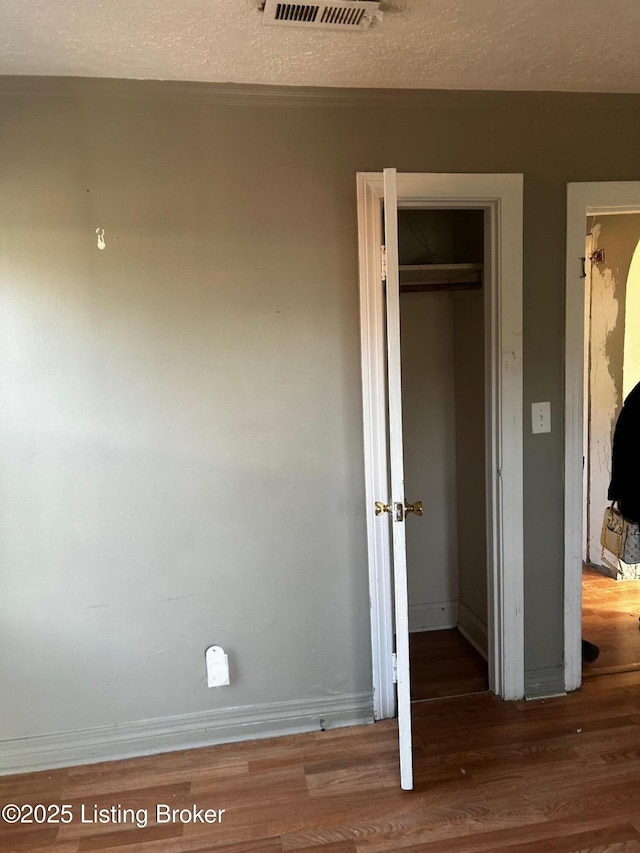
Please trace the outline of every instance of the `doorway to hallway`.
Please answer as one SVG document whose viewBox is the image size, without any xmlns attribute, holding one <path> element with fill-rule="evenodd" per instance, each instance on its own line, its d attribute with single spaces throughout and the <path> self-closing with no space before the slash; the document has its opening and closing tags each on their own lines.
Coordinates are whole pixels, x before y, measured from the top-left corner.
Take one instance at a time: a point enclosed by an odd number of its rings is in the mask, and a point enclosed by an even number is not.
<svg viewBox="0 0 640 853">
<path fill-rule="evenodd" d="M 603 515 L 609 503 L 607 496 L 610 478 L 614 428 L 623 402 L 640 379 L 640 213 L 608 213 L 587 217 L 586 226 L 585 267 L 585 316 L 584 495 L 584 566 L 582 580 L 582 636 L 601 650 L 596 660 L 591 660 L 594 651 L 589 648 L 583 658 L 583 677 L 640 668 L 640 649 L 637 614 L 640 609 L 640 566 L 625 564 L 603 549 L 600 540 Z"/>
<path fill-rule="evenodd" d="M 567 194 L 567 230 L 565 340 L 565 492 L 564 515 L 565 551 L 565 690 L 575 690 L 580 686 L 583 674 L 581 644 L 583 629 L 583 567 L 586 560 L 603 570 L 605 565 L 598 544 L 598 531 L 607 502 L 606 491 L 610 474 L 611 440 L 616 419 L 625 394 L 623 380 L 625 307 L 619 279 L 619 264 L 612 266 L 613 256 L 603 243 L 603 227 L 614 222 L 614 218 L 640 214 L 640 182 L 569 183 Z M 630 237 L 627 265 L 631 263 L 638 240 Z M 585 236 L 587 232 L 600 243 L 585 251 Z M 618 238 L 609 235 L 607 242 L 611 248 L 620 244 Z M 594 249 L 605 249 L 604 256 L 588 257 Z M 602 292 L 591 292 L 588 279 Z M 632 627 L 635 640 L 639 634 L 636 621 Z M 635 334 L 626 338 L 630 344 Z"/>
</svg>

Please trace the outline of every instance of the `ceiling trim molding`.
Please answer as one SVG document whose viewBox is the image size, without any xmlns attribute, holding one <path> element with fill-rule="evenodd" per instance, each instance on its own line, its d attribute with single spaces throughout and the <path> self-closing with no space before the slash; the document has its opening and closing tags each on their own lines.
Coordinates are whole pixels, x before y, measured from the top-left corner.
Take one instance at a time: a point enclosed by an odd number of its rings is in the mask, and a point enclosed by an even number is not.
<svg viewBox="0 0 640 853">
<path fill-rule="evenodd" d="M 157 100 L 173 100 L 183 103 L 233 106 L 292 107 L 310 106 L 347 107 L 384 104 L 411 107 L 419 106 L 435 109 L 502 109 L 613 110 L 640 109 L 640 93 L 590 93 L 477 90 L 368 89 L 227 84 L 180 81 L 136 80 L 114 78 L 55 77 L 51 76 L 0 76 L 0 95 L 7 96 L 59 97 L 101 99 Z"/>
</svg>

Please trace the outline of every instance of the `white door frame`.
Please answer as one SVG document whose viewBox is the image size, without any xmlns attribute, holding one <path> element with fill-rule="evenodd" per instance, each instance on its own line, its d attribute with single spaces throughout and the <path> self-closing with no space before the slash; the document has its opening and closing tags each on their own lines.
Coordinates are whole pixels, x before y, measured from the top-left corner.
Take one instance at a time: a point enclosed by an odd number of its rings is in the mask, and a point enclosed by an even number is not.
<svg viewBox="0 0 640 853">
<path fill-rule="evenodd" d="M 485 349 L 488 405 L 486 409 L 487 473 L 487 519 L 489 690 L 507 700 L 524 696 L 523 529 L 522 403 L 522 213 L 523 177 L 519 174 L 452 174 L 398 173 L 398 205 L 403 208 L 475 208 L 485 210 Z M 374 515 L 375 500 L 388 502 L 388 481 L 384 309 L 381 268 L 383 172 L 357 174 L 365 480 L 371 618 L 374 713 L 376 720 L 395 716 L 392 654 L 393 650 L 393 594 L 388 524 Z"/>
<path fill-rule="evenodd" d="M 584 500 L 583 472 L 585 291 L 582 262 L 584 255 L 587 217 L 591 215 L 640 212 L 640 181 L 623 182 L 597 182 L 571 183 L 567 185 L 567 233 L 566 256 L 565 333 L 565 425 L 564 500 L 564 624 L 565 664 L 564 671 L 565 689 L 569 691 L 577 689 L 581 683 L 582 562 L 584 533 L 583 524 Z"/>
</svg>

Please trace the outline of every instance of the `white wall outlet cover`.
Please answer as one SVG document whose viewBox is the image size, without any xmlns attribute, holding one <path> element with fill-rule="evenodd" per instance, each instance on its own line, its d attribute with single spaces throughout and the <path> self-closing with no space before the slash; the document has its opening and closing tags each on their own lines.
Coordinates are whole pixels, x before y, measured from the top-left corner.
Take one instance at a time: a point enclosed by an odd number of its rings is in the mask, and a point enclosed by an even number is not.
<svg viewBox="0 0 640 853">
<path fill-rule="evenodd" d="M 541 433 L 551 433 L 551 421 L 550 402 L 546 401 L 542 402 L 532 403 L 532 433 L 536 434 Z"/>
<path fill-rule="evenodd" d="M 215 687 L 230 685 L 229 674 L 228 657 L 220 646 L 211 646 L 205 652 L 208 687 Z"/>
</svg>

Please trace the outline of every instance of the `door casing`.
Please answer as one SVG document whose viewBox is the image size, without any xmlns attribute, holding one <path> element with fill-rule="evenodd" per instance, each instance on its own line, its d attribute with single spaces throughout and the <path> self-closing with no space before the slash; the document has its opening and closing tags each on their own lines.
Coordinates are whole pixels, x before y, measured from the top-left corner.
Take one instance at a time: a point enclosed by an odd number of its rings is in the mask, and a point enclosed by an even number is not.
<svg viewBox="0 0 640 853">
<path fill-rule="evenodd" d="M 397 173 L 398 206 L 404 208 L 475 208 L 485 210 L 485 374 L 487 378 L 486 406 L 488 621 L 490 691 L 505 699 L 519 699 L 524 693 L 523 530 L 522 401 L 522 222 L 523 178 L 522 174 L 467 174 Z M 384 304 L 381 271 L 383 172 L 357 174 L 365 484 L 371 623 L 374 712 L 376 720 L 395 716 L 393 672 L 393 590 L 388 523 L 374 515 L 375 500 L 388 501 L 388 481 Z"/>
</svg>

